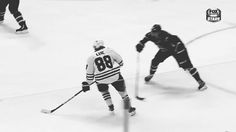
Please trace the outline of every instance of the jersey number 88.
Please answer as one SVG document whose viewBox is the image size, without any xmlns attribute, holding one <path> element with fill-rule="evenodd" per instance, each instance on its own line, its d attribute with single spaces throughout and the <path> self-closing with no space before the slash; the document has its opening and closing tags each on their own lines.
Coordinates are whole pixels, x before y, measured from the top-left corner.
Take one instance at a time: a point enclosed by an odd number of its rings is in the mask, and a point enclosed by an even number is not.
<svg viewBox="0 0 236 132">
<path fill-rule="evenodd" d="M 111 58 L 109 55 L 104 55 L 106 56 L 96 58 L 95 61 L 95 63 L 97 67 L 98 71 L 100 71 L 100 72 L 106 69 L 106 67 L 109 68 L 113 68 L 113 66 Z"/>
</svg>

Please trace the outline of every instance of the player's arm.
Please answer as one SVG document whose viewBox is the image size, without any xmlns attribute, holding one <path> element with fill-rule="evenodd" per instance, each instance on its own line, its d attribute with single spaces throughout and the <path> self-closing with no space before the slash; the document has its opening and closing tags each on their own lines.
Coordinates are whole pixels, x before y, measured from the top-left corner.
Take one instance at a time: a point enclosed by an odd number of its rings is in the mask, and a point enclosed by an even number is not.
<svg viewBox="0 0 236 132">
<path fill-rule="evenodd" d="M 141 39 L 139 43 L 143 45 L 146 45 L 144 44 L 150 40 L 150 31 L 149 34 L 148 32 L 142 40 Z"/>
<path fill-rule="evenodd" d="M 143 49 L 145 45 L 145 43 L 149 41 L 150 39 L 150 33 L 147 33 L 143 39 L 141 40 L 140 41 L 136 46 L 136 48 L 137 52 L 141 52 Z"/>
<path fill-rule="evenodd" d="M 123 66 L 123 60 L 121 56 L 116 52 L 113 50 L 111 50 L 111 55 L 114 61 L 120 65 L 118 66 Z"/>
<path fill-rule="evenodd" d="M 93 82 L 94 78 L 94 64 L 93 66 L 94 61 L 93 57 L 89 57 L 87 61 L 86 68 L 86 81 L 83 81 L 82 84 L 82 88 L 83 92 L 89 91 L 90 89 L 90 84 Z"/>
<path fill-rule="evenodd" d="M 95 72 L 94 63 L 94 58 L 93 57 L 89 57 L 87 61 L 86 68 L 86 79 L 89 85 L 90 84 L 93 82 L 94 78 L 94 70 Z"/>
</svg>

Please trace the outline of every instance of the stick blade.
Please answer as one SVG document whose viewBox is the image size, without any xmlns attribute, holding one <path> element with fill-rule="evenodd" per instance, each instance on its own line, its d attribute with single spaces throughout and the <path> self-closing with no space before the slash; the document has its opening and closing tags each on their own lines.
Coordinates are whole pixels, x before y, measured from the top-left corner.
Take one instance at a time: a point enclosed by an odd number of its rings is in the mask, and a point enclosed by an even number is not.
<svg viewBox="0 0 236 132">
<path fill-rule="evenodd" d="M 138 96 L 136 96 L 136 99 L 140 100 L 144 100 L 146 99 Z"/>
<path fill-rule="evenodd" d="M 51 110 L 43 109 L 42 108 L 41 112 L 47 114 L 49 114 L 53 112 Z"/>
</svg>

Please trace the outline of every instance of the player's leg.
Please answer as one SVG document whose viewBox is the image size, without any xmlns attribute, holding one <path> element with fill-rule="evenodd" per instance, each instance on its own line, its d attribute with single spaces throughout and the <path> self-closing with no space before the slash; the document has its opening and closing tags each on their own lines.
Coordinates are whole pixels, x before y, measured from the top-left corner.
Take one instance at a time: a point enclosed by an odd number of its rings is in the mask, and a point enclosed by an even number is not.
<svg viewBox="0 0 236 132">
<path fill-rule="evenodd" d="M 6 0 L 1 0 L 0 3 L 0 24 L 3 23 L 6 10 L 7 2 Z"/>
<path fill-rule="evenodd" d="M 98 89 L 102 95 L 104 100 L 105 100 L 106 103 L 109 108 L 110 111 L 114 111 L 114 105 L 113 105 L 110 93 L 108 90 L 109 86 L 108 88 L 108 84 L 97 84 Z"/>
<path fill-rule="evenodd" d="M 131 116 L 135 115 L 136 113 L 135 109 L 136 111 L 136 109 L 134 106 L 133 108 L 130 102 L 130 99 L 127 93 L 126 88 L 125 82 L 122 76 L 123 75 L 119 75 L 119 79 L 115 82 L 114 81 L 111 85 L 118 91 L 124 102 L 127 102 L 127 100 L 130 104 L 129 112 Z"/>
<path fill-rule="evenodd" d="M 150 81 L 154 75 L 158 67 L 158 65 L 171 55 L 168 51 L 159 50 L 153 59 L 152 59 L 150 68 L 149 75 L 144 78 L 146 82 Z"/>
<path fill-rule="evenodd" d="M 178 49 L 174 55 L 174 57 L 176 60 L 179 66 L 180 67 L 189 72 L 194 79 L 198 82 L 199 86 L 199 90 L 203 90 L 207 88 L 205 83 L 201 78 L 198 71 L 194 66 L 193 68 L 193 64 L 192 64 L 187 51 L 186 47 L 182 44 L 182 43 L 178 45 Z"/>
<path fill-rule="evenodd" d="M 18 9 L 19 5 L 19 0 L 10 0 L 9 7 L 9 11 L 10 9 L 11 15 L 12 13 L 17 22 L 20 26 L 20 28 L 16 30 L 16 33 L 24 33 L 28 32 L 28 28 L 26 24 L 25 20 L 24 20 L 22 15 L 21 12 L 20 13 Z"/>
</svg>

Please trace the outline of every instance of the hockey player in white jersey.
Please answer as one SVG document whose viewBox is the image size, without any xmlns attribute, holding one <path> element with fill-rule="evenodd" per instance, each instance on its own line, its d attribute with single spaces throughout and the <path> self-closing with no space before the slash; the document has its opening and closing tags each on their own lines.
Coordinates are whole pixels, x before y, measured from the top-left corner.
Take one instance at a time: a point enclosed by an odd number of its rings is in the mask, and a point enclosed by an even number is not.
<svg viewBox="0 0 236 132">
<path fill-rule="evenodd" d="M 101 40 L 97 40 L 96 42 L 95 40 L 93 47 L 95 51 L 92 55 L 88 58 L 86 68 L 87 73 L 86 74 L 86 81 L 82 82 L 82 87 L 84 92 L 91 90 L 89 86 L 93 81 L 95 79 L 98 89 L 101 93 L 110 111 L 114 111 L 114 107 L 109 91 L 109 84 L 110 84 L 117 90 L 124 101 L 130 100 L 126 90 L 125 82 L 120 72 L 120 67 L 123 66 L 123 61 L 120 55 L 114 51 L 104 46 L 104 42 Z M 130 105 L 129 112 L 131 116 L 135 114 L 135 108 Z"/>
</svg>

